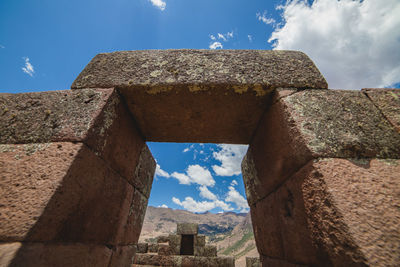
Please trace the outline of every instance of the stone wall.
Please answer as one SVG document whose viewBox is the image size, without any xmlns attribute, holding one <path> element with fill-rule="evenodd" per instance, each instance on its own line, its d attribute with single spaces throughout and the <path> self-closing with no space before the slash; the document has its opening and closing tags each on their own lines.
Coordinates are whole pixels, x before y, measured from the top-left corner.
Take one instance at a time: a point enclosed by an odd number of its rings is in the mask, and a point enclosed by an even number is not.
<svg viewBox="0 0 400 267">
<path fill-rule="evenodd" d="M 96 56 L 82 72 L 72 86 L 74 90 L 19 94 L 0 94 L 0 266 L 130 266 L 143 220 L 156 164 L 144 141 L 237 143 L 250 145 L 242 166 L 248 201 L 250 206 L 257 247 L 260 253 L 263 266 L 296 266 L 301 265 L 324 266 L 395 266 L 400 260 L 399 208 L 400 204 L 400 99 L 400 90 L 367 89 L 360 91 L 327 90 L 327 83 L 311 60 L 303 53 L 292 51 L 219 50 L 116 51 Z M 198 264 L 189 256 L 184 262 Z"/>
<path fill-rule="evenodd" d="M 400 219 L 399 205 L 400 163 L 400 89 L 377 89 L 360 91 L 320 90 L 277 90 L 273 97 L 272 104 L 265 113 L 254 136 L 242 165 L 243 176 L 251 212 L 257 246 L 264 266 L 287 265 L 293 264 L 327 266 L 394 266 L 400 261 L 400 232 L 398 226 Z"/>
<path fill-rule="evenodd" d="M 135 251 L 149 197 L 155 166 L 155 162 L 123 101 L 114 89 L 86 89 L 78 91 L 61 91 L 21 94 L 0 94 L 1 117 L 0 122 L 0 176 L 0 266 L 129 266 Z"/>
</svg>

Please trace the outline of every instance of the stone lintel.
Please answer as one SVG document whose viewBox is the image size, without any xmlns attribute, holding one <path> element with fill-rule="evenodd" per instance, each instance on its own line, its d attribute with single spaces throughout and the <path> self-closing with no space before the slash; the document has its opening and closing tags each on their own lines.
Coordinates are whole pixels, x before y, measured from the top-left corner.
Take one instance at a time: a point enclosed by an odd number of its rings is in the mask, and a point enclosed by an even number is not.
<svg viewBox="0 0 400 267">
<path fill-rule="evenodd" d="M 197 235 L 198 233 L 198 224 L 196 223 L 178 223 L 177 226 L 177 234 L 180 235 Z"/>
<path fill-rule="evenodd" d="M 223 50 L 219 51 L 201 50 L 150 50 L 146 51 L 128 51 L 100 54 L 93 58 L 72 85 L 72 89 L 114 87 L 119 89 L 147 141 L 172 142 L 204 142 L 248 144 L 268 101 L 270 93 L 277 88 L 327 88 L 327 83 L 314 64 L 304 53 L 293 51 L 240 50 Z"/>
</svg>

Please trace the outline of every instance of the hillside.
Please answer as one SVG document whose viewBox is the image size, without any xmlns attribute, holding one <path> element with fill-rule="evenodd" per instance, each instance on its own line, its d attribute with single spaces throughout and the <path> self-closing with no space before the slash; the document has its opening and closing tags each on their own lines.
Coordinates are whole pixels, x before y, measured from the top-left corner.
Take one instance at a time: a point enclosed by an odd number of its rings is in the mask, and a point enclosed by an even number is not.
<svg viewBox="0 0 400 267">
<path fill-rule="evenodd" d="M 207 236 L 207 243 L 218 246 L 218 255 L 234 256 L 236 259 L 236 266 L 245 266 L 245 256 L 257 257 L 258 253 L 255 244 L 252 228 L 250 214 L 240 214 L 229 212 L 217 214 L 209 213 L 197 214 L 182 210 L 175 210 L 168 208 L 158 208 L 149 206 L 147 209 L 140 238 L 140 242 L 149 242 L 154 241 L 157 236 L 170 234 L 176 232 L 176 223 L 181 222 L 193 222 L 199 224 L 199 233 Z"/>
</svg>

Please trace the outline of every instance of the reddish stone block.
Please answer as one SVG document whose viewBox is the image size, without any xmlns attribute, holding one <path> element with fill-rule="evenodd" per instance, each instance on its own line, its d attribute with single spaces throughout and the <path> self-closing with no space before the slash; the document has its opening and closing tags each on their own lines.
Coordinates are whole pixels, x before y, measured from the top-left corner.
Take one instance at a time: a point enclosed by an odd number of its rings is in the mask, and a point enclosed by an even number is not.
<svg viewBox="0 0 400 267">
<path fill-rule="evenodd" d="M 373 266 L 396 266 L 400 259 L 400 231 L 398 225 L 400 218 L 400 160 L 383 160 L 376 159 L 368 160 L 323 159 L 307 164 L 297 176 L 305 179 L 302 185 L 302 190 L 307 218 L 313 242 L 327 253 L 334 266 L 368 265 Z"/>
<path fill-rule="evenodd" d="M 111 250 L 103 245 L 81 244 L 62 244 L 52 243 L 48 244 L 44 243 L 6 243 L 0 244 L 0 266 L 8 266 L 12 267 L 21 266 L 31 267 L 44 266 L 58 266 L 62 267 L 79 266 L 91 266 L 108 267 L 109 265 L 111 254 Z"/>
<path fill-rule="evenodd" d="M 149 198 L 151 189 L 156 166 L 156 163 L 146 143 L 142 148 L 133 178 L 131 182 L 135 187 L 137 189 L 147 198 Z"/>
<path fill-rule="evenodd" d="M 144 140 L 137 128 L 133 119 L 117 91 L 113 89 L 85 89 L 78 91 L 59 91 L 17 94 L 0 94 L 0 106 L 5 111 L 0 114 L 0 130 L 2 134 L 0 138 L 0 143 L 6 144 L 19 143 L 41 143 L 67 141 L 83 142 L 87 145 L 99 156 L 126 179 L 136 187 L 135 171 L 144 145 Z M 152 178 L 141 176 L 141 183 L 151 188 Z M 146 157 L 151 159 L 151 153 Z M 145 167 L 151 167 L 152 159 L 150 165 Z"/>
<path fill-rule="evenodd" d="M 322 157 L 357 158 L 400 158 L 400 135 L 368 98 L 362 93 L 358 91 L 318 90 L 305 90 L 289 95 L 285 93 L 285 97 L 281 97 L 282 91 L 277 91 L 275 99 L 280 99 L 266 111 L 250 144 L 249 151 L 253 160 L 257 176 L 249 179 L 244 175 L 246 186 L 251 191 L 247 193 L 253 203 L 275 190 L 291 175 L 313 158 Z"/>
<path fill-rule="evenodd" d="M 382 88 L 378 89 L 374 89 L 367 88 L 362 90 L 368 97 L 382 113 L 389 122 L 396 128 L 399 133 L 400 131 L 400 89 L 384 89 Z"/>
<path fill-rule="evenodd" d="M 173 251 L 173 250 L 169 245 L 165 244 L 159 244 L 158 247 L 158 255 L 169 256 L 174 254 Z"/>
<path fill-rule="evenodd" d="M 304 267 L 308 265 L 303 265 L 296 263 L 291 263 L 285 260 L 276 259 L 261 255 L 260 255 L 262 267 Z"/>
<path fill-rule="evenodd" d="M 61 143 L 49 143 L 47 144 L 2 145 L 0 156 L 1 182 L 0 229 L 0 239 L 6 241 L 33 241 L 94 242 L 109 244 L 136 244 L 139 235 L 147 203 L 147 199 L 143 196 L 99 158 L 83 144 Z"/>
<path fill-rule="evenodd" d="M 107 267 L 130 267 L 132 266 L 136 250 L 136 246 L 134 245 L 129 245 L 127 246 L 118 246 L 114 248 L 112 254 L 110 263 Z"/>
</svg>

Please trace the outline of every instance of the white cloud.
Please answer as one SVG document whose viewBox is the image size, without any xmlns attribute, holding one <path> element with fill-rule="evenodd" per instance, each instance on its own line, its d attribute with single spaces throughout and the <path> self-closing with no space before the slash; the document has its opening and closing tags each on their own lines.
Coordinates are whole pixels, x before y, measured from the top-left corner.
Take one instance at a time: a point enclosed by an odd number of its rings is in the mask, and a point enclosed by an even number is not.
<svg viewBox="0 0 400 267">
<path fill-rule="evenodd" d="M 254 41 L 253 40 L 253 36 L 249 34 L 248 36 L 247 36 L 250 42 Z"/>
<path fill-rule="evenodd" d="M 180 184 L 184 184 L 188 185 L 192 183 L 191 178 L 186 175 L 182 173 L 174 172 L 171 174 L 171 178 L 172 177 L 178 180 Z"/>
<path fill-rule="evenodd" d="M 20 69 L 24 70 L 22 71 L 32 77 L 35 72 L 34 69 L 33 65 L 30 63 L 30 59 L 27 57 L 25 57 L 23 58 L 25 62 L 25 66 Z"/>
<path fill-rule="evenodd" d="M 224 202 L 219 200 L 213 201 L 197 201 L 195 200 L 191 197 L 186 197 L 185 200 L 181 201 L 177 198 L 173 196 L 172 201 L 176 204 L 191 212 L 195 212 L 199 213 L 209 211 L 215 208 L 219 207 L 225 211 L 229 211 L 234 209 L 232 208 L 231 208 L 229 204 L 224 203 Z"/>
<path fill-rule="evenodd" d="M 161 0 L 151 0 L 149 1 L 153 4 L 152 5 L 158 8 L 162 11 L 164 11 L 166 7 L 166 2 L 165 2 Z"/>
<path fill-rule="evenodd" d="M 215 173 L 220 176 L 226 176 L 239 175 L 241 172 L 241 162 L 247 150 L 248 145 L 234 145 L 222 144 L 218 146 L 222 149 L 217 152 L 213 152 L 213 157 L 217 160 L 221 162 L 221 166 L 213 165 L 212 168 Z"/>
<path fill-rule="evenodd" d="M 209 190 L 206 186 L 200 186 L 199 188 L 200 192 L 200 196 L 207 199 L 212 200 L 217 200 L 217 196 L 213 193 L 210 191 Z"/>
<path fill-rule="evenodd" d="M 239 184 L 238 183 L 236 180 L 232 180 L 231 185 L 231 186 L 235 186 Z"/>
<path fill-rule="evenodd" d="M 215 36 L 211 34 L 210 37 L 210 39 L 215 41 L 216 39 L 216 37 Z"/>
<path fill-rule="evenodd" d="M 166 171 L 162 170 L 159 164 L 156 165 L 156 170 L 155 174 L 158 176 L 168 178 L 171 176 Z"/>
<path fill-rule="evenodd" d="M 193 184 L 197 184 L 207 186 L 211 186 L 211 187 L 215 185 L 215 181 L 212 176 L 209 170 L 199 165 L 189 165 L 187 169 L 186 170 L 186 174 L 177 172 L 173 172 L 170 176 L 178 180 L 180 184 L 184 184 L 189 185 L 193 183 Z"/>
<path fill-rule="evenodd" d="M 164 204 L 157 206 L 160 208 L 168 208 L 168 206 Z"/>
<path fill-rule="evenodd" d="M 193 182 L 194 183 L 196 183 L 200 185 L 210 186 L 214 186 L 215 185 L 215 181 L 212 176 L 208 169 L 205 168 L 200 166 L 201 165 L 190 165 L 187 170 L 187 173 Z"/>
<path fill-rule="evenodd" d="M 185 148 L 183 151 L 183 153 L 185 153 L 189 151 L 190 149 L 189 148 Z"/>
<path fill-rule="evenodd" d="M 223 39 L 221 40 L 227 41 L 227 39 L 223 34 L 219 33 L 217 34 L 218 38 L 219 39 Z"/>
<path fill-rule="evenodd" d="M 389 86 L 400 81 L 400 54 L 399 50 L 400 44 L 400 0 L 370 0 L 366 1 L 340 0 L 317 0 L 310 4 L 306 1 L 298 0 L 292 0 L 277 8 L 282 11 L 283 23 L 276 27 L 269 40 L 273 45 L 275 49 L 288 49 L 304 51 L 315 63 L 327 80 L 330 88 L 357 89 L 365 87 L 378 87 Z"/>
<path fill-rule="evenodd" d="M 265 12 L 262 14 L 258 12 L 257 14 L 256 12 L 256 16 L 259 21 L 261 21 L 266 24 L 274 24 L 276 23 L 275 19 L 271 18 L 268 18 L 267 15 L 267 11 L 263 11 Z"/>
<path fill-rule="evenodd" d="M 223 47 L 221 43 L 217 41 L 214 42 L 209 45 L 210 50 L 211 49 L 215 49 L 219 48 L 222 49 Z"/>
<path fill-rule="evenodd" d="M 227 197 L 225 199 L 226 202 L 233 202 L 241 212 L 248 212 L 249 207 L 247 202 L 245 198 L 241 195 L 240 194 L 233 186 L 228 186 L 229 189 Z"/>
</svg>

